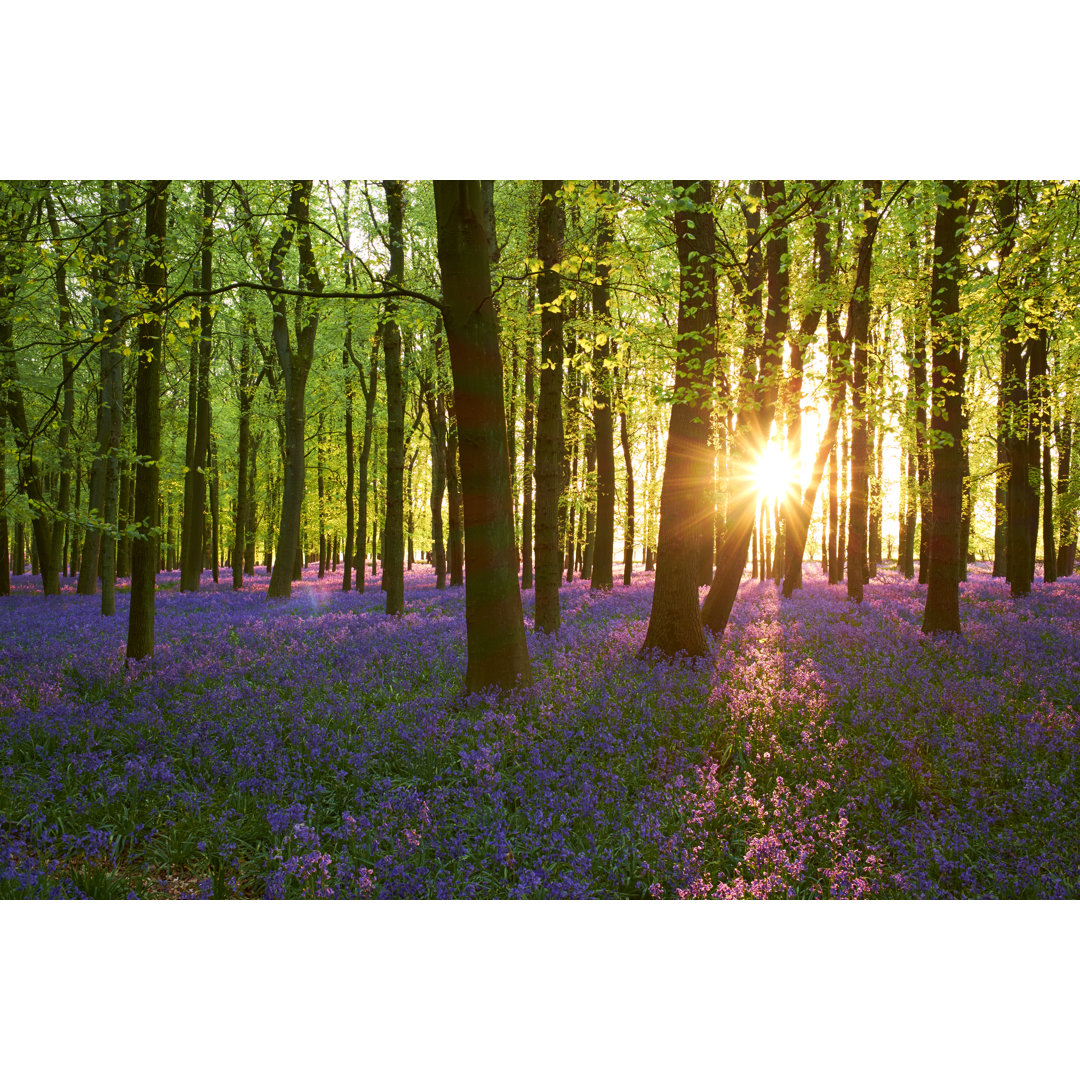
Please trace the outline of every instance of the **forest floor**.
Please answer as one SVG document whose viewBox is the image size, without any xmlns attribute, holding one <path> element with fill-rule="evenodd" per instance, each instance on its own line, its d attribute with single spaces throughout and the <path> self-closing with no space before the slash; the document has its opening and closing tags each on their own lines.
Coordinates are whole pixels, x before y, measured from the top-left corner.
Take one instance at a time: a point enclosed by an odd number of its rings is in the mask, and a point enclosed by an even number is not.
<svg viewBox="0 0 1080 1080">
<path fill-rule="evenodd" d="M 562 588 L 563 629 L 552 639 L 532 631 L 532 590 L 523 593 L 535 685 L 502 697 L 461 695 L 465 658 L 464 591 L 435 591 L 432 569 L 421 565 L 406 574 L 406 615 L 387 620 L 377 576 L 362 596 L 340 590 L 340 572 L 319 582 L 310 568 L 287 601 L 268 601 L 263 571 L 234 593 L 226 570 L 216 587 L 206 573 L 198 593 L 180 594 L 177 573 L 159 576 L 154 659 L 124 667 L 128 595 L 119 591 L 115 618 L 99 615 L 100 598 L 77 597 L 70 579 L 59 598 L 44 599 L 37 578 L 18 576 L 0 607 L 0 897 L 534 897 L 1080 897 L 1080 577 L 1035 587 L 1022 601 L 980 564 L 961 587 L 962 639 L 921 634 L 925 588 L 883 569 L 857 606 L 808 563 L 804 590 L 784 602 L 774 584 L 744 581 L 729 626 L 708 661 L 651 663 L 637 658 L 648 620 L 652 575 L 637 571 L 632 586 L 596 595 L 580 580 Z"/>
</svg>

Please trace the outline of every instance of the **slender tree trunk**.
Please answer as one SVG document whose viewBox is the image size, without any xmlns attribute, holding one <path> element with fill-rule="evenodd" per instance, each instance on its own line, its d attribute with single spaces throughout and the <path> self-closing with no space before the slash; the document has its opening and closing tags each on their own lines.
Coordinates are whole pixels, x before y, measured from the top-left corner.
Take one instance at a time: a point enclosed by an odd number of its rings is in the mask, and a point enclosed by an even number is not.
<svg viewBox="0 0 1080 1080">
<path fill-rule="evenodd" d="M 560 197 L 561 181 L 548 179 L 542 183 L 541 201 L 538 212 L 537 252 L 541 267 L 537 285 L 540 308 L 541 352 L 540 386 L 537 413 L 536 482 L 536 571 L 534 620 L 537 631 L 555 633 L 560 627 L 559 587 L 562 576 L 562 555 L 559 545 L 560 502 L 564 514 L 566 484 L 564 479 L 565 451 L 562 406 L 563 360 L 563 319 L 560 282 L 555 267 L 561 262 L 565 227 L 565 211 Z"/>
<path fill-rule="evenodd" d="M 847 596 L 858 603 L 862 601 L 867 558 L 868 458 L 866 393 L 868 361 L 868 338 L 870 307 L 869 284 L 869 280 L 863 285 L 857 286 L 858 296 L 855 309 L 858 322 L 850 331 L 853 344 L 851 435 L 851 486 L 849 499 Z M 876 233 L 881 190 L 881 181 L 863 181 L 865 229 Z"/>
<path fill-rule="evenodd" d="M 959 284 L 962 273 L 962 247 L 966 224 L 967 182 L 946 181 L 944 206 L 939 203 L 934 236 L 934 255 L 930 313 L 933 350 L 933 390 L 935 406 L 932 423 L 933 441 L 933 522 L 928 587 L 922 631 L 960 633 L 958 576 L 960 523 L 962 495 L 962 421 L 964 374 L 961 361 Z"/>
<path fill-rule="evenodd" d="M 238 471 L 232 564 L 233 589 L 242 589 L 244 572 L 251 573 L 254 554 L 252 549 L 251 560 L 246 559 L 249 536 L 253 539 L 255 530 L 249 530 L 249 520 L 251 513 L 249 485 L 249 457 L 251 461 L 250 475 L 254 480 L 254 456 L 251 452 L 250 415 L 255 391 L 250 384 L 251 354 L 251 319 L 246 309 L 243 316 L 238 392 L 239 399 Z"/>
<path fill-rule="evenodd" d="M 189 430 L 190 453 L 184 491 L 183 537 L 181 547 L 181 591 L 197 591 L 200 585 L 204 548 L 204 520 L 207 492 L 207 466 L 210 447 L 210 417 L 209 378 L 211 355 L 213 311 L 209 297 L 204 297 L 200 311 L 195 410 L 189 409 L 189 425 L 194 411 L 195 427 L 193 437 Z M 213 181 L 203 181 L 201 186 L 203 225 L 201 249 L 201 288 L 205 294 L 212 286 L 213 202 Z"/>
<path fill-rule="evenodd" d="M 316 461 L 317 477 L 318 556 L 318 569 L 317 575 L 320 580 L 325 576 L 328 560 L 326 537 L 325 492 L 325 456 L 324 433 L 325 413 L 320 413 L 317 434 Z"/>
<path fill-rule="evenodd" d="M 1036 336 L 1030 340 L 1032 377 L 1032 387 L 1036 397 L 1038 429 L 1041 442 L 1041 462 L 1043 497 L 1043 582 L 1051 583 L 1057 580 L 1058 574 L 1053 508 L 1053 480 L 1050 447 L 1051 419 L 1051 386 L 1047 358 L 1048 346 L 1047 333 L 1044 329 L 1036 332 Z"/>
<path fill-rule="evenodd" d="M 6 474 L 7 440 L 6 433 L 7 423 L 6 408 L 0 407 L 0 596 L 10 595 L 11 584 L 10 577 L 9 547 L 10 542 L 7 513 L 7 497 Z M 0 388 L 0 406 L 6 405 L 2 398 L 3 392 Z"/>
<path fill-rule="evenodd" d="M 707 428 L 696 421 L 701 396 L 709 391 L 705 376 L 715 361 L 715 240 L 710 181 L 674 181 L 681 207 L 674 213 L 680 274 L 680 288 L 675 383 L 661 495 L 659 549 L 650 617 L 642 654 L 657 651 L 670 657 L 682 652 L 692 657 L 709 655 L 699 612 L 698 585 L 699 527 L 695 519 L 701 508 L 700 480 L 710 455 Z"/>
<path fill-rule="evenodd" d="M 74 369 L 69 352 L 65 349 L 62 356 L 63 388 L 63 403 L 57 442 L 60 458 L 60 474 L 56 505 L 58 524 L 52 529 L 52 562 L 63 569 L 63 548 L 66 531 L 59 523 L 65 520 L 69 511 L 72 456 L 69 451 L 74 415 Z M 70 333 L 70 306 L 66 278 L 66 260 L 61 256 L 59 227 L 50 193 L 45 200 L 51 234 L 56 250 L 54 273 L 58 305 L 58 325 L 61 339 L 66 341 Z M 107 258 L 115 258 L 115 249 L 121 245 L 117 238 L 119 228 L 114 221 L 108 227 L 110 239 Z"/>
<path fill-rule="evenodd" d="M 787 246 L 785 228 L 771 213 L 766 244 L 766 266 L 758 269 L 751 264 L 746 315 L 747 351 L 744 355 L 743 401 L 739 410 L 736 435 L 731 457 L 734 477 L 739 477 L 729 495 L 727 527 L 720 559 L 702 610 L 703 624 L 715 634 L 721 634 L 728 623 L 745 567 L 758 498 L 758 490 L 752 479 L 752 468 L 766 449 L 775 412 L 783 360 L 783 345 L 788 327 L 788 295 Z M 760 216 L 755 212 L 746 210 L 748 257 L 760 247 Z M 767 269 L 768 302 L 760 348 L 752 349 L 755 332 L 760 324 L 760 305 L 764 274 Z M 769 185 L 769 204 L 776 210 L 783 201 L 782 187 Z M 764 190 L 759 181 L 751 184 L 751 196 L 760 200 Z M 753 364 L 754 352 L 760 357 L 756 372 Z"/>
<path fill-rule="evenodd" d="M 134 516 L 140 535 L 132 541 L 131 594 L 126 656 L 129 661 L 153 656 L 156 573 L 158 562 L 158 504 L 160 441 L 160 378 L 162 351 L 163 310 L 167 283 L 165 257 L 166 215 L 169 181 L 151 181 L 146 211 L 146 249 L 143 265 L 143 284 L 150 303 L 150 310 L 139 325 L 137 346 L 138 366 L 135 415 L 136 449 Z"/>
<path fill-rule="evenodd" d="M 1058 511 L 1061 523 L 1060 534 L 1061 539 L 1057 560 L 1059 578 L 1073 575 L 1074 569 L 1077 530 L 1075 509 L 1070 489 L 1072 442 L 1072 422 L 1070 416 L 1066 415 L 1059 424 L 1055 424 L 1055 440 L 1058 451 L 1058 466 L 1057 489 Z"/>
<path fill-rule="evenodd" d="M 623 384 L 621 389 L 619 407 L 620 429 L 620 440 L 623 452 L 624 465 L 626 476 L 626 511 L 624 531 L 623 570 L 623 586 L 630 586 L 632 578 L 635 532 L 635 494 L 633 466 L 627 423 L 627 394 L 630 372 L 629 353 L 627 355 Z"/>
<path fill-rule="evenodd" d="M 822 439 L 810 484 L 804 495 L 800 489 L 800 476 L 793 476 L 783 502 L 785 561 L 783 587 L 783 597 L 789 597 L 802 586 L 802 564 L 818 489 L 831 446 L 827 437 Z M 820 299 L 804 317 L 790 343 L 790 360 L 788 440 L 790 457 L 798 469 L 802 454 L 803 349 L 817 331 L 824 304 Z M 827 214 L 819 212 L 815 228 L 815 251 L 817 266 L 817 283 L 820 289 L 827 286 L 832 276 L 832 258 L 828 243 L 829 222 Z M 835 441 L 836 423 L 831 424 L 832 441 Z M 837 335 L 830 329 L 830 342 Z M 830 409 L 830 422 L 835 409 Z"/>
<path fill-rule="evenodd" d="M 850 478 L 850 417 L 845 416 L 840 479 L 840 498 L 837 552 L 837 583 L 845 580 L 846 556 L 847 547 L 844 541 L 847 531 L 848 497 Z"/>
<path fill-rule="evenodd" d="M 838 562 L 839 512 L 839 475 L 838 460 L 841 450 L 840 446 L 834 442 L 829 460 L 828 525 L 828 584 L 838 584 L 841 579 Z"/>
<path fill-rule="evenodd" d="M 449 405 L 446 465 L 448 493 L 448 539 L 449 543 L 448 558 L 450 582 L 451 587 L 464 586 L 464 549 L 462 499 L 456 409 L 452 396 Z"/>
<path fill-rule="evenodd" d="M 1018 209 L 1012 182 L 1002 180 L 998 200 L 998 211 L 1005 237 L 999 252 L 999 281 L 1005 300 L 1001 326 L 1002 348 L 1001 378 L 1004 432 L 1008 473 L 1006 523 L 1006 572 L 1012 596 L 1025 596 L 1030 592 L 1031 546 L 1030 519 L 1031 499 L 1029 479 L 1028 430 L 1028 401 L 1026 360 L 1023 345 L 1025 335 L 1018 274 L 1010 259 L 1014 248 L 1018 217 Z"/>
<path fill-rule="evenodd" d="M 527 291 L 525 321 L 525 370 L 523 430 L 522 513 L 522 589 L 533 588 L 533 525 L 534 505 L 533 500 L 535 423 L 535 342 L 533 326 L 534 284 L 530 278 Z"/>
<path fill-rule="evenodd" d="M 402 345 L 401 332 L 395 317 L 397 306 L 396 301 L 388 300 L 383 325 L 383 346 L 386 382 L 387 419 L 384 544 L 382 581 L 386 596 L 385 612 L 389 615 L 401 615 L 404 610 L 404 403 L 402 369 Z M 396 180 L 383 181 L 388 213 L 388 241 L 390 249 L 390 266 L 386 281 L 392 286 L 401 284 L 404 274 L 403 208 L 403 182 Z"/>
<path fill-rule="evenodd" d="M 465 686 L 469 692 L 493 686 L 509 688 L 531 682 L 517 567 L 497 321 L 491 299 L 490 267 L 480 185 L 478 181 L 438 181 L 434 182 L 439 258 L 445 304 L 444 317 L 454 381 L 455 413 L 459 432 L 466 555 L 470 573 L 466 593 L 466 624 L 468 659 Z"/>
<path fill-rule="evenodd" d="M 446 558 L 443 528 L 442 506 L 446 488 L 446 417 L 444 396 L 441 391 L 436 392 L 434 380 L 424 387 L 425 402 L 427 406 L 431 436 L 430 441 L 432 478 L 430 500 L 432 531 L 433 557 L 437 589 L 442 590 L 446 585 Z M 435 340 L 435 380 L 440 378 L 439 344 L 441 337 L 441 322 L 440 318 Z"/>
<path fill-rule="evenodd" d="M 312 362 L 319 315 L 317 300 L 298 297 L 295 304 L 296 348 L 290 341 L 285 296 L 273 293 L 273 339 L 285 386 L 285 464 L 277 553 L 268 590 L 268 598 L 290 597 L 295 565 L 300 555 L 300 529 L 305 487 L 305 459 L 306 385 Z M 279 288 L 283 286 L 284 256 L 295 237 L 298 249 L 300 287 L 307 293 L 322 293 L 322 284 L 315 262 L 308 226 L 312 181 L 293 181 L 286 219 L 272 252 L 268 272 L 269 283 Z"/>
<path fill-rule="evenodd" d="M 211 436 L 209 457 L 210 469 L 209 490 L 210 512 L 211 562 L 212 580 L 216 585 L 219 581 L 220 556 L 221 552 L 220 533 L 220 518 L 218 453 L 216 436 Z"/>
<path fill-rule="evenodd" d="M 596 461 L 596 503 L 595 534 L 592 547 L 591 589 L 609 591 L 613 586 L 613 571 L 615 482 L 611 342 L 612 332 L 609 304 L 610 248 L 614 238 L 613 220 L 618 181 L 597 181 L 599 203 L 597 213 L 596 272 L 592 296 L 595 333 L 592 361 L 593 387 L 593 424 Z"/>
</svg>

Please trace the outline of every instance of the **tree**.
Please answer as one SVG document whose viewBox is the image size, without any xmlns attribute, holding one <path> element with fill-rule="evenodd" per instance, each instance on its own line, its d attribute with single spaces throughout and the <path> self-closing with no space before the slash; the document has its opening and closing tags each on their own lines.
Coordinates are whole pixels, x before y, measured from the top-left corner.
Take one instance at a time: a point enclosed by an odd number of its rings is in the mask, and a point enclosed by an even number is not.
<svg viewBox="0 0 1080 1080">
<path fill-rule="evenodd" d="M 593 420 L 596 458 L 597 498 L 596 521 L 591 580 L 591 588 L 595 590 L 610 590 L 613 586 L 614 506 L 615 487 L 612 374 L 609 277 L 610 273 L 610 248 L 613 241 L 613 192 L 617 192 L 617 182 L 597 181 L 597 218 L 596 277 L 592 292 L 593 312 L 596 324 L 592 358 L 593 392 Z"/>
<path fill-rule="evenodd" d="M 931 338 L 933 351 L 933 391 L 935 406 L 932 422 L 933 466 L 932 486 L 933 516 L 928 587 L 922 632 L 961 632 L 959 613 L 959 560 L 967 554 L 960 551 L 963 452 L 962 447 L 962 401 L 964 378 L 960 345 L 960 284 L 966 216 L 967 182 L 945 180 L 939 200 L 934 235 L 934 254 L 930 309 Z"/>
<path fill-rule="evenodd" d="M 535 627 L 542 632 L 555 633 L 560 626 L 559 587 L 562 578 L 563 559 L 559 544 L 559 511 L 565 453 L 562 408 L 563 360 L 562 292 L 557 269 L 561 261 L 565 226 L 565 211 L 560 197 L 561 181 L 544 180 L 537 220 L 537 252 L 540 268 L 537 286 L 540 309 L 541 346 L 540 382 L 537 415 L 535 539 Z"/>
<path fill-rule="evenodd" d="M 158 510 L 160 442 L 160 396 L 162 343 L 167 273 L 165 246 L 169 181 L 151 181 L 146 204 L 142 283 L 146 311 L 139 325 L 137 344 L 135 501 L 134 512 L 138 532 L 132 544 L 131 594 L 126 656 L 129 661 L 153 656 L 156 575 L 158 566 Z"/>
<path fill-rule="evenodd" d="M 197 349 L 193 343 L 190 395 L 194 400 L 189 407 L 189 451 L 184 487 L 183 538 L 181 548 L 181 591 L 198 591 L 203 565 L 205 504 L 207 493 L 207 467 L 210 448 L 210 367 L 212 347 L 213 314 L 209 294 L 212 287 L 212 265 L 214 216 L 213 181 L 203 181 L 201 186 L 202 206 L 201 276 L 200 287 L 204 294 L 199 315 L 199 333 Z"/>
<path fill-rule="evenodd" d="M 404 397 L 402 375 L 402 336 L 396 317 L 397 303 L 391 298 L 386 301 L 382 328 L 387 408 L 386 475 L 386 506 L 382 584 L 386 594 L 386 614 L 401 615 L 404 610 L 404 501 L 403 486 L 405 433 L 404 428 Z M 403 183 L 397 180 L 383 181 L 388 213 L 387 239 L 390 255 L 390 265 L 386 280 L 390 285 L 401 284 L 404 272 L 403 211 L 404 202 Z"/>
<path fill-rule="evenodd" d="M 460 449 L 466 567 L 466 622 L 468 657 L 465 685 L 470 692 L 490 687 L 511 688 L 531 681 L 518 576 L 498 334 L 490 277 L 489 236 L 485 223 L 480 181 L 436 181 L 434 187 L 437 222 L 437 244 L 444 302 L 444 321 L 453 375 L 455 412 Z"/>
<path fill-rule="evenodd" d="M 715 361 L 715 246 L 710 181 L 674 181 L 676 198 L 675 226 L 680 275 L 678 330 L 675 382 L 661 495 L 657 562 L 650 617 L 642 654 L 657 651 L 669 656 L 682 652 L 692 656 L 708 655 L 698 604 L 698 567 L 702 464 L 709 456 L 707 427 L 697 421 L 701 396 L 708 392 L 706 376 Z"/>
</svg>

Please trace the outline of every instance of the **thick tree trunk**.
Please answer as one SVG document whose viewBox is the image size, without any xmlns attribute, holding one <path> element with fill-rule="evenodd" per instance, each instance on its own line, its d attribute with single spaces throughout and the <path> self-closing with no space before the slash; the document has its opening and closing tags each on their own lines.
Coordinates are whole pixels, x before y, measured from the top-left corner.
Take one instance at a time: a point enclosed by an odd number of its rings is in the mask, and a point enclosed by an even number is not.
<svg viewBox="0 0 1080 1080">
<path fill-rule="evenodd" d="M 538 216 L 537 252 L 541 267 L 537 285 L 540 308 L 541 352 L 540 383 L 537 416 L 535 539 L 536 560 L 534 621 L 536 629 L 546 633 L 556 632 L 560 627 L 559 588 L 563 571 L 559 537 L 560 500 L 565 489 L 564 472 L 565 453 L 562 406 L 563 362 L 563 321 L 560 280 L 555 268 L 561 260 L 565 227 L 565 211 L 560 197 L 561 181 L 547 180 L 542 182 L 542 193 Z"/>
<path fill-rule="evenodd" d="M 959 287 L 962 270 L 962 247 L 966 224 L 967 182 L 946 181 L 944 205 L 939 202 L 934 237 L 934 255 L 930 315 L 933 350 L 933 390 L 935 406 L 932 423 L 933 440 L 933 517 L 928 588 L 922 631 L 960 633 L 958 571 L 962 484 L 962 423 L 964 376 L 961 359 L 959 315 L 960 311 Z"/>
<path fill-rule="evenodd" d="M 466 622 L 468 661 L 465 684 L 469 692 L 491 687 L 509 688 L 531 682 L 517 567 L 497 321 L 491 299 L 490 265 L 480 186 L 478 181 L 438 181 L 434 182 L 439 258 L 445 307 L 444 317 L 454 382 L 455 411 L 460 444 L 465 543 L 469 575 L 466 590 Z"/>
<path fill-rule="evenodd" d="M 715 362 L 715 240 L 710 181 L 674 181 L 678 202 L 675 225 L 680 274 L 680 288 L 675 382 L 661 494 L 658 557 L 649 622 L 642 655 L 655 651 L 671 657 L 681 652 L 691 656 L 709 655 L 699 611 L 698 582 L 700 487 L 704 463 L 709 463 L 708 429 L 696 421 L 702 395 L 708 392 L 706 377 Z"/>
<path fill-rule="evenodd" d="M 150 310 L 139 325 L 137 347 L 138 366 L 135 399 L 136 450 L 134 516 L 139 535 L 132 542 L 131 591 L 126 657 L 130 661 L 153 656 L 156 574 L 158 563 L 158 509 L 160 442 L 160 381 L 162 350 L 163 311 L 167 281 L 165 258 L 166 216 L 169 181 L 151 181 L 146 211 L 146 250 L 143 262 L 143 284 L 150 303 Z"/>
</svg>

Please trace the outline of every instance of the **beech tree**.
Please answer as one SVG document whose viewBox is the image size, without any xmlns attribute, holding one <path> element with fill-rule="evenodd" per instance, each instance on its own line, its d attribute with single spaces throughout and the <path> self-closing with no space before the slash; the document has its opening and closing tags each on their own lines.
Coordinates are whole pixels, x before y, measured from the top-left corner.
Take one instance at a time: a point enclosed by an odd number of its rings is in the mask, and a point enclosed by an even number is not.
<svg viewBox="0 0 1080 1080">
<path fill-rule="evenodd" d="M 707 429 L 698 420 L 700 397 L 707 392 L 706 375 L 715 360 L 715 244 L 710 181 L 674 181 L 676 198 L 675 225 L 680 274 L 678 329 L 675 383 L 661 492 L 657 562 L 649 622 L 642 654 L 655 650 L 670 656 L 682 652 L 695 657 L 709 654 L 699 613 L 698 586 L 699 520 L 703 466 L 708 460 Z"/>
<path fill-rule="evenodd" d="M 959 561 L 967 555 L 960 550 L 962 479 L 962 404 L 964 377 L 960 344 L 960 280 L 962 272 L 962 245 L 966 221 L 967 183 L 963 181 L 945 181 L 939 200 L 935 231 L 930 313 L 935 408 L 931 430 L 933 434 L 933 528 L 930 546 L 929 580 L 923 627 L 924 632 L 945 631 L 958 634 L 961 630 L 959 615 Z"/>
<path fill-rule="evenodd" d="M 444 302 L 444 322 L 453 375 L 455 415 L 459 443 L 466 566 L 467 690 L 476 691 L 492 686 L 510 688 L 531 682 L 518 577 L 503 396 L 502 366 L 490 276 L 489 238 L 484 215 L 484 202 L 479 181 L 436 181 L 434 185 L 440 267 Z"/>
</svg>

